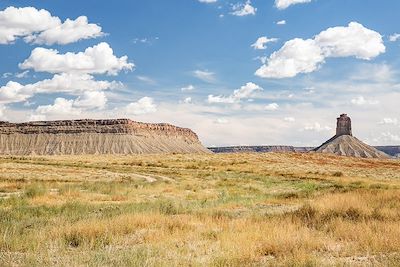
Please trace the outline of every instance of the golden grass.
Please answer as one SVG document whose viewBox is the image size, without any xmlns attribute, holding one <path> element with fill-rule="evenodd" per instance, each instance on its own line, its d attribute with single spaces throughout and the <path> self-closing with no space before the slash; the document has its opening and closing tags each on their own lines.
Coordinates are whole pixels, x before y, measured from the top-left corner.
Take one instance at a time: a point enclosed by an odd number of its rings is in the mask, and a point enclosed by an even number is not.
<svg viewBox="0 0 400 267">
<path fill-rule="evenodd" d="M 75 156 L 39 157 L 0 157 L 0 266 L 37 266 L 41 265 L 68 266 L 103 266 L 107 265 L 128 266 L 290 266 L 353 265 L 396 266 L 400 264 L 400 162 L 395 160 L 369 160 L 314 154 L 281 153 L 249 154 L 198 155 Z"/>
</svg>

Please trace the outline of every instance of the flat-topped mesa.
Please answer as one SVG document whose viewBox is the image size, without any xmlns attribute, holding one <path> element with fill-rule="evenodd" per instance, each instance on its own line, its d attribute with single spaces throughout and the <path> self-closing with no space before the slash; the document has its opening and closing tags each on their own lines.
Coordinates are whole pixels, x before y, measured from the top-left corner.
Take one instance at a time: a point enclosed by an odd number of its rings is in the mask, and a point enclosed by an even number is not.
<svg viewBox="0 0 400 267">
<path fill-rule="evenodd" d="M 62 134 L 85 133 L 102 133 L 125 134 L 139 134 L 143 132 L 152 132 L 167 135 L 181 135 L 189 138 L 198 139 L 197 135 L 192 130 L 175 126 L 167 123 L 146 123 L 138 122 L 127 119 L 94 120 L 86 119 L 84 120 L 70 120 L 48 121 L 40 121 L 21 123 L 12 123 L 0 121 L 0 134 L 11 134 L 15 133 L 28 134 L 43 134 L 47 133 L 52 134 Z"/>
<path fill-rule="evenodd" d="M 127 119 L 93 120 L 85 119 L 83 120 L 73 120 L 43 121 L 20 123 L 0 122 L 0 154 L 36 154 L 40 155 L 53 154 L 124 154 L 147 153 L 210 153 L 207 149 L 203 147 L 198 138 L 197 134 L 190 129 L 178 127 L 167 123 L 146 123 L 138 122 Z"/>
<path fill-rule="evenodd" d="M 336 132 L 336 136 L 347 135 L 348 135 L 352 136 L 352 132 L 351 121 L 350 117 L 347 116 L 347 114 L 341 114 L 339 118 L 337 118 L 337 125 Z"/>
</svg>

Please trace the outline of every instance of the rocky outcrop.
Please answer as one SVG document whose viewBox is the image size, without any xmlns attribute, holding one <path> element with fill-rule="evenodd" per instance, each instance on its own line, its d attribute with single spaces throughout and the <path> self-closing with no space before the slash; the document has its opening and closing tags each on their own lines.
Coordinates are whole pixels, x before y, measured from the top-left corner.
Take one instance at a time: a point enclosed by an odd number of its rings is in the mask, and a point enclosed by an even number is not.
<svg viewBox="0 0 400 267">
<path fill-rule="evenodd" d="M 203 147 L 199 140 L 197 135 L 190 129 L 177 127 L 173 125 L 162 123 L 157 124 L 136 122 L 128 119 L 116 119 L 114 120 L 71 120 L 18 123 L 0 122 L 0 154 L 25 155 L 33 154 L 42 155 L 87 154 L 124 154 L 147 153 L 210 153 L 207 149 Z"/>
<path fill-rule="evenodd" d="M 256 152 L 260 152 L 258 153 L 267 152 L 296 152 L 296 148 L 292 146 L 281 146 L 277 145 L 279 146 L 239 146 L 219 147 L 209 147 L 208 149 L 215 153 L 244 153 L 249 152 L 247 153 Z"/>
<path fill-rule="evenodd" d="M 351 119 L 346 115 L 348 114 L 341 114 L 339 118 L 337 118 L 336 136 L 347 135 L 353 136 L 352 135 Z"/>
<path fill-rule="evenodd" d="M 320 146 L 312 150 L 312 151 L 320 153 L 330 153 L 338 155 L 347 156 L 359 157 L 366 158 L 389 158 L 389 156 L 383 152 L 376 149 L 364 143 L 355 137 L 352 136 L 352 132 L 351 119 L 345 114 L 341 114 L 337 121 L 336 135 L 324 143 Z"/>
<path fill-rule="evenodd" d="M 385 153 L 394 157 L 400 158 L 400 146 L 375 146 L 375 148 Z"/>
</svg>

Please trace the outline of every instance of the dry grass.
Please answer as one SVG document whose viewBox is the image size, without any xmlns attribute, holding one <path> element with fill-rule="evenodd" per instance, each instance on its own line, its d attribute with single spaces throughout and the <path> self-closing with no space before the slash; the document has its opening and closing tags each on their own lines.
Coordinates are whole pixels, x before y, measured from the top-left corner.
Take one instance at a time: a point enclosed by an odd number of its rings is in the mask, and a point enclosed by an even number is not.
<svg viewBox="0 0 400 267">
<path fill-rule="evenodd" d="M 266 266 L 314 266 L 351 265 L 400 266 L 400 162 L 395 160 L 368 160 L 315 154 L 270 153 L 264 154 L 108 156 L 34 157 L 0 157 L 0 266 L 103 266 L 107 265 L 124 266 Z"/>
</svg>

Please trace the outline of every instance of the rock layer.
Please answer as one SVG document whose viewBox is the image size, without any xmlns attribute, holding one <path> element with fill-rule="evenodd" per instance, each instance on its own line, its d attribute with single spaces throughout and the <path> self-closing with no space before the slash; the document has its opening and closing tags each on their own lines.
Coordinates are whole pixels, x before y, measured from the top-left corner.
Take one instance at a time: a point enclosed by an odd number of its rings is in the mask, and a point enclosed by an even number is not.
<svg viewBox="0 0 400 267">
<path fill-rule="evenodd" d="M 128 119 L 117 119 L 115 120 L 76 120 L 50 121 L 19 123 L 0 122 L 0 154 L 17 155 L 65 155 L 88 154 L 116 154 L 171 153 L 210 153 L 200 142 L 197 135 L 190 129 L 177 127 L 173 125 L 161 123 L 156 124 L 136 122 Z"/>
</svg>

